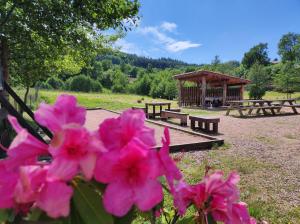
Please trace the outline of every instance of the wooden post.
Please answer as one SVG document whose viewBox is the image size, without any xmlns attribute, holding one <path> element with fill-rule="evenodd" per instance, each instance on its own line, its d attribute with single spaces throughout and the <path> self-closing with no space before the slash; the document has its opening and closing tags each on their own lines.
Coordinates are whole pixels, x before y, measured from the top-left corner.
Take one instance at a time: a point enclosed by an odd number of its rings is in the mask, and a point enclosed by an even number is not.
<svg viewBox="0 0 300 224">
<path fill-rule="evenodd" d="M 240 88 L 240 100 L 243 100 L 245 98 L 243 97 L 244 91 L 244 85 L 241 85 Z"/>
<path fill-rule="evenodd" d="M 227 105 L 226 104 L 227 94 L 227 84 L 225 81 L 223 84 L 223 99 L 222 97 L 223 101 L 223 106 Z"/>
<path fill-rule="evenodd" d="M 181 80 L 179 80 L 177 84 L 178 84 L 178 91 L 179 89 L 178 94 L 178 106 L 181 107 L 182 105 L 182 87 L 183 85 Z"/>
<path fill-rule="evenodd" d="M 206 78 L 204 75 L 202 78 L 201 90 L 202 88 L 202 98 L 201 103 L 202 101 L 202 107 L 205 107 L 205 103 L 206 91 Z"/>
</svg>

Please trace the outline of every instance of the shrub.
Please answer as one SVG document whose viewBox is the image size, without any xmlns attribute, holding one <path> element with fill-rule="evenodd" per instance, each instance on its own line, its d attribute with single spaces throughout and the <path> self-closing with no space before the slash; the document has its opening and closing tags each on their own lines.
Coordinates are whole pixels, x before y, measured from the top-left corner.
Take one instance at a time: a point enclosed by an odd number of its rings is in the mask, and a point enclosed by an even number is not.
<svg viewBox="0 0 300 224">
<path fill-rule="evenodd" d="M 260 99 L 264 96 L 267 89 L 268 84 L 269 76 L 265 69 L 262 65 L 256 64 L 254 64 L 251 68 L 249 72 L 248 76 L 252 82 L 251 83 L 249 86 L 249 97 L 252 99 Z"/>
<path fill-rule="evenodd" d="M 103 87 L 102 86 L 100 82 L 93 80 L 92 81 L 92 85 L 91 86 L 92 90 L 90 91 L 95 92 L 102 92 Z"/>
<path fill-rule="evenodd" d="M 47 79 L 46 84 L 47 84 L 53 88 L 54 89 L 63 89 L 64 87 L 64 82 L 58 78 L 56 77 L 51 77 Z"/>
<path fill-rule="evenodd" d="M 126 87 L 125 86 L 120 84 L 121 83 L 117 83 L 113 85 L 112 88 L 112 92 L 117 93 L 125 93 L 126 91 Z"/>
<path fill-rule="evenodd" d="M 38 87 L 42 89 L 50 90 L 54 88 L 46 82 L 42 82 L 40 83 L 39 83 Z"/>
<path fill-rule="evenodd" d="M 92 80 L 91 78 L 83 75 L 79 75 L 79 76 L 72 77 L 70 81 L 67 82 L 71 82 L 67 85 L 69 85 L 69 90 L 73 91 L 88 92 L 95 91 L 99 92 L 102 91 L 102 87 L 100 83 L 97 81 Z"/>
</svg>

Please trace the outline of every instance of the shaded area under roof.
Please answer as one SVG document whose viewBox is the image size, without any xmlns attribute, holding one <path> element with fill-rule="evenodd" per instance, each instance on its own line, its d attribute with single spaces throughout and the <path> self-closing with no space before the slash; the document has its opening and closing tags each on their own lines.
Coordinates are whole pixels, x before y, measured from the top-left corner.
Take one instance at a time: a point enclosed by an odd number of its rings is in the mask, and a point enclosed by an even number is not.
<svg viewBox="0 0 300 224">
<path fill-rule="evenodd" d="M 198 70 L 200 71 L 196 71 L 179 74 L 174 76 L 175 79 L 183 81 L 188 81 L 192 82 L 201 83 L 202 82 L 202 78 L 205 77 L 207 83 L 213 83 L 217 85 L 225 82 L 228 85 L 245 85 L 251 82 L 250 80 L 245 79 L 229 75 L 216 72 L 209 71 L 203 70 Z"/>
</svg>

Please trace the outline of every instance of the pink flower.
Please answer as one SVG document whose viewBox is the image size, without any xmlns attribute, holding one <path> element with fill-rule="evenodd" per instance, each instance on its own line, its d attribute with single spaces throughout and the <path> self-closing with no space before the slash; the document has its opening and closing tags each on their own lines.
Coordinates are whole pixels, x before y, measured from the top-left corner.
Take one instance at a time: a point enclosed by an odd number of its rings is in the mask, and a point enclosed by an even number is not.
<svg viewBox="0 0 300 224">
<path fill-rule="evenodd" d="M 93 174 L 97 157 L 100 152 L 104 150 L 100 141 L 92 134 L 84 128 L 76 125 L 70 125 L 64 127 L 60 132 L 56 132 L 52 141 L 51 142 L 49 149 L 50 152 L 53 157 L 53 160 L 50 166 L 48 174 L 48 180 L 71 180 L 80 170 L 88 180 L 92 178 Z"/>
<path fill-rule="evenodd" d="M 250 217 L 247 207 L 247 204 L 243 202 L 240 202 L 232 204 L 232 213 L 230 222 L 227 222 L 227 224 L 232 224 L 230 223 L 239 224 L 255 224 L 256 222 L 254 218 Z"/>
<path fill-rule="evenodd" d="M 47 168 L 43 168 L 39 166 L 24 166 L 19 168 L 19 179 L 14 191 L 15 196 L 15 200 L 17 204 L 24 204 L 31 203 L 35 202 L 35 201 L 39 194 L 40 190 L 43 186 L 46 180 L 47 170 Z"/>
<path fill-rule="evenodd" d="M 175 207 L 178 209 L 178 213 L 181 215 L 184 215 L 188 206 L 192 203 L 192 201 L 195 196 L 195 192 L 192 186 L 191 186 L 187 184 L 183 181 L 181 181 L 177 184 L 176 184 L 171 192 L 173 194 L 174 202 Z"/>
<path fill-rule="evenodd" d="M 239 180 L 239 176 L 234 172 L 231 173 L 226 181 L 223 180 L 223 174 L 220 170 L 212 174 L 205 177 L 202 183 L 195 185 L 196 196 L 193 200 L 196 207 L 201 210 L 205 211 L 206 214 L 211 213 L 215 221 L 221 221 L 225 222 L 231 219 L 230 209 L 231 205 L 239 198 L 239 194 L 238 190 L 236 186 Z"/>
<path fill-rule="evenodd" d="M 25 213 L 29 211 L 30 207 L 36 205 L 47 213 L 50 217 L 55 218 L 62 216 L 68 216 L 69 213 L 70 201 L 73 191 L 71 187 L 67 186 L 66 183 L 57 181 L 51 182 L 46 181 L 48 166 L 40 167 L 42 166 L 22 166 L 19 168 L 19 172 L 12 172 L 5 169 L 5 166 L 1 167 L 4 164 L 0 163 L 0 173 L 1 177 L 0 182 L 0 193 L 3 194 L 0 198 L 0 208 L 14 208 L 18 212 Z"/>
<path fill-rule="evenodd" d="M 14 193 L 13 189 L 14 189 L 17 183 L 19 175 L 18 174 L 15 170 L 9 169 L 7 169 L 6 160 L 0 160 L 0 196 L 0 207 L 1 209 L 5 209 L 14 207 L 15 204 L 14 199 Z"/>
<path fill-rule="evenodd" d="M 223 222 L 227 224 L 239 223 L 244 224 L 250 224 L 250 217 L 245 204 L 241 202 L 237 202 L 239 198 L 239 192 L 237 186 L 236 186 L 239 180 L 239 177 L 237 173 L 233 172 L 228 176 L 227 180 L 223 180 L 223 172 L 218 171 L 204 177 L 203 181 L 195 185 L 190 186 L 181 181 L 178 185 L 175 185 L 175 191 L 173 192 L 174 198 L 174 204 L 178 209 L 179 214 L 182 215 L 185 213 L 186 209 L 189 204 L 194 204 L 198 211 L 201 211 L 201 213 L 206 215 L 211 214 L 214 220 Z"/>
<path fill-rule="evenodd" d="M 157 179 L 161 172 L 157 156 L 152 154 L 158 153 L 154 150 L 150 150 L 144 147 L 144 144 L 137 140 L 134 140 L 129 143 L 120 151 L 111 151 L 98 158 L 95 173 L 96 180 L 103 183 L 108 184 L 103 197 L 104 208 L 110 213 L 116 216 L 124 216 L 130 209 L 134 204 L 142 211 L 148 211 L 156 205 L 161 202 L 163 197 L 161 185 Z"/>
<path fill-rule="evenodd" d="M 34 165 L 38 162 L 38 157 L 44 155 L 48 155 L 48 146 L 44 143 L 34 137 L 25 129 L 20 126 L 16 118 L 11 116 L 7 116 L 11 124 L 17 133 L 17 135 L 14 139 L 9 148 L 7 152 L 8 156 L 7 161 L 8 159 L 7 165 L 11 169 L 18 167 L 21 165 Z"/>
<path fill-rule="evenodd" d="M 124 112 L 117 118 L 106 119 L 99 127 L 98 133 L 100 138 L 105 146 L 108 150 L 120 150 L 128 144 L 133 140 L 137 140 L 141 142 L 150 148 L 154 147 L 156 144 L 154 136 L 154 130 L 147 127 L 146 128 L 144 123 L 145 119 L 145 115 L 143 111 L 137 110 L 133 110 L 129 109 Z"/>
<path fill-rule="evenodd" d="M 170 137 L 168 128 L 165 128 L 164 131 L 164 138 L 162 138 L 162 142 L 163 146 L 162 147 L 159 151 L 158 155 L 161 162 L 161 164 L 164 170 L 164 173 L 167 179 L 169 185 L 172 191 L 174 187 L 174 180 L 178 180 L 182 179 L 182 174 L 176 165 L 174 160 L 170 157 L 169 151 Z"/>
<path fill-rule="evenodd" d="M 41 103 L 38 109 L 35 113 L 35 118 L 37 122 L 55 132 L 59 131 L 64 125 L 71 124 L 77 124 L 81 126 L 84 125 L 85 121 L 86 110 L 82 107 L 77 106 L 77 101 L 75 97 L 70 95 L 62 94 L 57 99 L 54 105 L 50 105 L 43 103 Z"/>
<path fill-rule="evenodd" d="M 69 214 L 70 210 L 70 202 L 73 192 L 72 188 L 65 183 L 63 182 L 55 181 L 53 182 L 47 182 L 41 191 L 38 198 L 37 197 L 36 205 L 47 213 L 47 215 L 53 218 L 57 218 L 62 216 L 66 218 Z"/>
</svg>

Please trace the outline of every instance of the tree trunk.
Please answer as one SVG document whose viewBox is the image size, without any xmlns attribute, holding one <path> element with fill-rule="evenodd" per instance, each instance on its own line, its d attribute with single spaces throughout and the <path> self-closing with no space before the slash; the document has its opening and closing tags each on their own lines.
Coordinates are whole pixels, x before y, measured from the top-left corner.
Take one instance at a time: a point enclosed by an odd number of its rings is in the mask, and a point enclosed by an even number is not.
<svg viewBox="0 0 300 224">
<path fill-rule="evenodd" d="M 5 37 L 1 37 L 0 50 L 0 58 L 3 74 L 3 79 L 6 81 L 8 81 L 9 77 L 9 49 L 8 45 L 7 40 Z"/>
<path fill-rule="evenodd" d="M 26 89 L 24 97 L 24 104 L 27 105 L 28 94 L 30 89 L 30 87 L 28 86 L 26 86 Z"/>
</svg>

